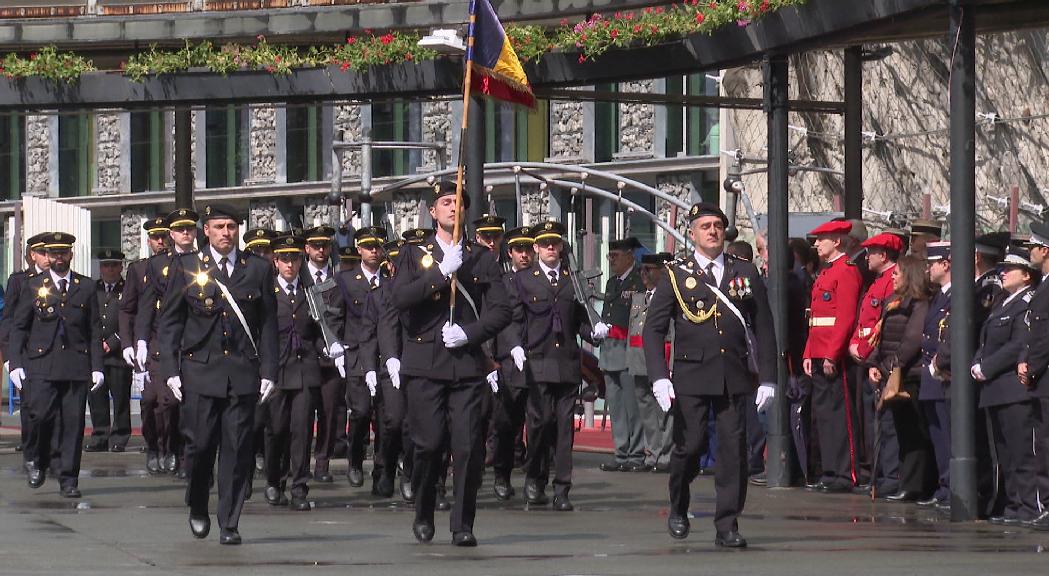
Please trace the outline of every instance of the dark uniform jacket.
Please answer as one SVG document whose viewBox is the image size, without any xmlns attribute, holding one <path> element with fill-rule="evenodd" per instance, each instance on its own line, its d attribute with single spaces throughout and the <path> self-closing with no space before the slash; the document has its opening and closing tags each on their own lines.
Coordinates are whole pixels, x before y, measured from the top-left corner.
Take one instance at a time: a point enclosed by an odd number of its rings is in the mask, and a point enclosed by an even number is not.
<svg viewBox="0 0 1049 576">
<path fill-rule="evenodd" d="M 7 353 L 11 370 L 23 368 L 30 380 L 71 381 L 91 382 L 91 372 L 102 371 L 102 333 L 94 281 L 88 277 L 70 271 L 70 282 L 64 297 L 49 273 L 42 273 L 24 281 L 12 322 Z"/>
<path fill-rule="evenodd" d="M 119 333 L 122 343 L 120 348 L 134 347 L 137 342 L 135 326 L 139 303 L 145 289 L 146 271 L 148 259 L 139 259 L 128 265 L 119 305 Z M 149 336 L 143 336 L 142 340 L 146 340 Z"/>
<path fill-rule="evenodd" d="M 510 292 L 513 311 L 512 329 L 506 334 L 510 348 L 520 345 L 526 351 L 528 360 L 526 366 L 535 382 L 550 383 L 571 383 L 576 386 L 581 381 L 580 352 L 577 335 L 590 342 L 592 329 L 586 310 L 575 298 L 568 266 L 560 265 L 558 285 L 554 286 L 537 262 L 530 267 L 514 273 Z"/>
<path fill-rule="evenodd" d="M 1029 311 L 1028 316 L 1029 330 L 1021 360 L 1028 362 L 1028 372 L 1031 384 L 1030 394 L 1034 397 L 1043 398 L 1049 397 L 1049 282 L 1043 280 L 1034 291 L 1028 307 Z"/>
<path fill-rule="evenodd" d="M 384 274 L 378 288 L 370 293 L 365 307 L 364 322 L 361 332 L 362 338 L 374 340 L 377 345 L 377 354 L 367 354 L 362 359 L 364 372 L 373 371 L 378 373 L 385 370 L 385 361 L 391 358 L 400 359 L 402 342 L 400 312 L 393 306 L 391 294 L 391 284 L 392 278 Z"/>
<path fill-rule="evenodd" d="M 102 339 L 109 348 L 109 352 L 104 354 L 104 365 L 109 366 L 123 366 L 124 362 L 122 358 L 122 342 L 119 333 L 119 308 L 121 301 L 121 295 L 126 281 L 120 279 L 113 286 L 111 293 L 106 292 L 105 283 L 101 280 L 96 281 L 96 288 L 102 332 Z"/>
<path fill-rule="evenodd" d="M 368 335 L 365 324 L 365 314 L 373 291 L 359 264 L 353 268 L 341 272 L 335 277 L 338 288 L 328 295 L 335 313 L 329 318 L 329 324 L 338 336 L 345 349 L 345 366 L 348 375 L 363 376 L 366 371 L 366 366 L 375 366 L 378 353 L 378 343 L 374 333 Z M 380 285 L 385 281 L 380 278 Z"/>
<path fill-rule="evenodd" d="M 509 325 L 497 334 L 492 342 L 493 357 L 500 368 L 500 382 L 507 384 L 511 387 L 520 389 L 527 388 L 528 383 L 524 372 L 517 369 L 513 362 L 510 352 L 516 346 L 521 345 L 521 324 L 512 321 Z M 508 294 L 512 294 L 512 288 L 515 272 L 511 270 L 503 273 L 502 279 Z M 519 313 L 517 305 L 512 304 L 512 313 L 515 317 Z"/>
<path fill-rule="evenodd" d="M 278 374 L 276 385 L 279 389 L 295 390 L 321 385 L 319 358 L 323 356 L 325 346 L 320 328 L 310 315 L 305 293 L 301 281 L 297 286 L 294 298 L 290 296 L 279 279 L 274 278 L 273 282 L 277 308 L 277 323 L 279 337 L 278 350 Z"/>
<path fill-rule="evenodd" d="M 919 400 L 946 400 L 945 384 L 931 375 L 927 368 L 941 346 L 941 340 L 945 337 L 947 317 L 950 311 L 950 287 L 945 294 L 942 290 L 937 290 L 932 297 L 926 317 L 922 338 L 922 364 L 921 385 L 919 391 Z"/>
<path fill-rule="evenodd" d="M 217 397 L 259 394 L 260 378 L 277 382 L 278 340 L 276 299 L 274 293 L 272 265 L 260 257 L 240 251 L 232 262 L 234 269 L 228 281 L 222 279 L 222 275 L 207 246 L 203 251 L 180 256 L 162 305 L 159 327 L 161 377 L 164 381 L 173 376 L 182 375 L 184 389 L 204 396 Z M 254 339 L 255 347 L 215 281 L 222 281 L 239 306 Z"/>
<path fill-rule="evenodd" d="M 461 286 L 469 295 L 477 309 L 476 315 L 462 289 L 456 293 L 454 322 L 463 329 L 468 339 L 467 345 L 453 349 L 445 348 L 441 328 L 448 322 L 452 281 L 440 272 L 438 265 L 445 255 L 434 236 L 430 235 L 422 245 L 405 245 L 398 258 L 398 269 L 393 281 L 392 302 L 402 313 L 402 342 L 401 373 L 405 375 L 445 381 L 482 378 L 494 368 L 480 345 L 492 338 L 511 322 L 511 310 L 496 256 L 484 247 L 470 241 L 464 242 L 463 263 L 456 275 Z"/>
<path fill-rule="evenodd" d="M 753 264 L 724 254 L 724 274 L 718 288 L 740 311 L 753 333 L 758 375 L 753 374 L 748 366 L 748 347 L 745 329 L 733 312 L 722 303 L 707 284 L 695 256 L 667 264 L 668 274 L 661 279 L 650 302 L 642 338 L 649 378 L 652 382 L 669 377 L 664 354 L 664 343 L 672 322 L 674 327 L 673 358 L 673 378 L 675 394 L 694 396 L 703 395 L 746 394 L 753 391 L 758 382 L 775 382 L 776 350 L 771 315 L 764 282 Z M 718 311 L 703 322 L 696 324 L 683 315 L 682 304 L 692 313 L 706 313 L 716 305 Z M 749 288 L 741 291 L 731 289 L 741 282 L 749 282 Z M 676 281 L 681 300 L 677 298 L 671 282 L 671 274 Z"/>
<path fill-rule="evenodd" d="M 179 255 L 172 251 L 156 254 L 147 260 L 143 277 L 143 289 L 139 299 L 135 320 L 135 341 L 143 340 L 147 342 L 149 351 L 153 361 L 160 358 L 159 343 L 159 319 L 162 302 L 173 279 L 179 278 L 187 272 L 182 272 L 183 258 L 187 256 L 195 257 L 196 252 Z"/>
<path fill-rule="evenodd" d="M 307 289 L 312 286 L 316 285 L 316 278 L 309 273 L 309 267 L 308 263 L 305 259 L 300 271 L 300 287 Z M 324 294 L 324 302 L 333 307 L 337 302 L 335 299 L 338 291 L 337 287 Z M 319 358 L 320 367 L 335 370 L 334 361 L 328 357 L 326 353 Z M 335 279 L 336 273 L 330 264 L 325 267 L 327 279 Z M 341 331 L 333 329 L 337 337 Z M 331 326 L 329 318 L 328 320 L 329 326 Z M 346 367 L 349 368 L 349 362 Z M 338 377 L 337 373 L 334 377 Z"/>
<path fill-rule="evenodd" d="M 632 296 L 638 292 L 644 292 L 645 288 L 641 279 L 639 266 L 635 265 L 623 280 L 613 276 L 606 281 L 601 319 L 609 328 L 609 335 L 601 344 L 599 367 L 606 371 L 622 371 L 627 369 L 627 335 Z"/>
<path fill-rule="evenodd" d="M 994 406 L 1026 401 L 1030 397 L 1025 386 L 1020 383 L 1016 370 L 1019 357 L 1025 345 L 1028 332 L 1027 319 L 1028 304 L 1033 294 L 1029 288 L 1009 299 L 997 302 L 987 318 L 980 335 L 980 345 L 974 356 L 973 364 L 979 364 L 986 381 L 976 383 L 980 386 L 979 407 Z"/>
<path fill-rule="evenodd" d="M 31 266 L 29 271 L 17 271 L 9 274 L 5 295 L 4 307 L 2 313 L 2 319 L 0 319 L 0 348 L 6 352 L 8 345 L 12 322 L 18 304 L 22 289 L 27 279 L 36 275 L 36 270 L 35 266 Z"/>
<path fill-rule="evenodd" d="M 975 327 L 978 333 L 994 307 L 1003 299 L 1008 296 L 1003 290 L 998 270 L 992 269 L 977 278 L 975 294 L 976 299 L 975 316 Z"/>
</svg>

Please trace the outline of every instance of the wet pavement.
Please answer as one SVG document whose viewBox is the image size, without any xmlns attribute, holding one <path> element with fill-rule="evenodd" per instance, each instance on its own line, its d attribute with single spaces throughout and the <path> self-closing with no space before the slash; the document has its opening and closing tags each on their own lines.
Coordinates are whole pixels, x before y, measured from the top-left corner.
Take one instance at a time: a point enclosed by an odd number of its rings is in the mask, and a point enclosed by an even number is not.
<svg viewBox="0 0 1049 576">
<path fill-rule="evenodd" d="M 944 515 L 907 505 L 876 503 L 854 495 L 818 495 L 795 489 L 751 488 L 741 530 L 751 545 L 747 551 L 718 550 L 712 544 L 713 479 L 702 476 L 693 485 L 693 533 L 687 541 L 674 541 L 666 534 L 666 474 L 601 472 L 596 468 L 606 455 L 576 453 L 576 481 L 571 494 L 577 510 L 569 513 L 524 509 L 520 477 L 515 474 L 516 498 L 507 504 L 493 498 L 489 474 L 481 493 L 475 530 L 481 546 L 468 550 L 451 546 L 446 513 L 438 512 L 437 536 L 431 545 L 416 544 L 411 533 L 412 509 L 400 501 L 375 499 L 366 488 L 352 489 L 341 474 L 333 485 L 314 485 L 310 495 L 314 509 L 306 513 L 271 507 L 264 502 L 259 481 L 241 519 L 242 547 L 218 546 L 216 525 L 206 541 L 192 539 L 183 502 L 184 485 L 170 477 L 149 477 L 140 452 L 84 454 L 80 500 L 62 499 L 53 478 L 37 491 L 27 487 L 11 433 L 0 437 L 0 574 L 263 574 L 423 574 L 430 575 L 531 574 L 778 574 L 1049 574 L 1049 534 L 977 523 L 951 524 Z"/>
</svg>

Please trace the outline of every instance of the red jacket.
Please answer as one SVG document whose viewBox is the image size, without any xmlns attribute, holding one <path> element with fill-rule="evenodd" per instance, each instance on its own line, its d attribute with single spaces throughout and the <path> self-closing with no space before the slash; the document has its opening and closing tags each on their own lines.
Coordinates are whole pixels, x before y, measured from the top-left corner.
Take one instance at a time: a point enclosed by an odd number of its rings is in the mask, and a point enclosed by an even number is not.
<svg viewBox="0 0 1049 576">
<path fill-rule="evenodd" d="M 862 285 L 862 278 L 859 271 L 846 255 L 842 255 L 819 273 L 812 288 L 809 320 L 810 328 L 803 358 L 823 358 L 840 362 L 847 354 L 848 345 L 856 323 L 857 307 Z"/>
<path fill-rule="evenodd" d="M 861 300 L 857 320 L 857 325 L 850 341 L 850 346 L 854 344 L 858 345 L 859 358 L 866 359 L 873 350 L 870 342 L 874 334 L 874 329 L 881 318 L 884 305 L 894 291 L 892 276 L 893 271 L 896 265 L 893 264 L 873 281 Z"/>
</svg>

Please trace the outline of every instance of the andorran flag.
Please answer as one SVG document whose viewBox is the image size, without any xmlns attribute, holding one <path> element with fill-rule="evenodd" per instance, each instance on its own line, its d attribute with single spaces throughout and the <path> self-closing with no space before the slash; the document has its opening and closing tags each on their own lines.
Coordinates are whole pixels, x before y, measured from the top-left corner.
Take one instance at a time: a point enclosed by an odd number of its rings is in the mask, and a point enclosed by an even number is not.
<svg viewBox="0 0 1049 576">
<path fill-rule="evenodd" d="M 489 0 L 472 0 L 467 59 L 470 63 L 471 77 L 471 92 L 478 93 L 494 98 L 531 107 L 535 107 L 535 99 L 524 70 Z"/>
</svg>

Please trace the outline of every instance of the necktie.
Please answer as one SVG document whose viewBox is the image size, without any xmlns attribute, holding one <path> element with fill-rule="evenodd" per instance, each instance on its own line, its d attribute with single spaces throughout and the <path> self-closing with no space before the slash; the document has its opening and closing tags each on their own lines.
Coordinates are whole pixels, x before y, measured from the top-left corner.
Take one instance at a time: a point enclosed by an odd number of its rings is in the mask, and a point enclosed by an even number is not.
<svg viewBox="0 0 1049 576">
<path fill-rule="evenodd" d="M 229 263 L 229 259 L 226 257 L 220 258 L 219 266 L 222 274 L 227 280 L 229 277 L 228 269 L 227 267 Z"/>
<path fill-rule="evenodd" d="M 705 269 L 705 279 L 707 283 L 711 286 L 717 286 L 717 282 L 716 277 L 714 273 L 714 262 L 709 262 Z"/>
<path fill-rule="evenodd" d="M 323 272 L 319 270 L 315 272 L 316 283 L 319 284 L 323 282 Z"/>
<path fill-rule="evenodd" d="M 371 289 L 374 289 L 378 287 L 378 277 L 376 276 L 372 276 L 369 283 Z"/>
<path fill-rule="evenodd" d="M 112 284 L 106 283 L 105 285 L 107 294 L 111 294 L 112 290 Z"/>
<path fill-rule="evenodd" d="M 60 293 L 64 295 L 67 293 L 67 288 L 68 282 L 69 281 L 63 278 L 63 279 L 58 280 Z"/>
<path fill-rule="evenodd" d="M 548 273 L 549 279 L 551 286 L 555 287 L 558 285 L 558 281 L 557 272 L 554 270 L 550 270 Z"/>
<path fill-rule="evenodd" d="M 648 290 L 645 294 L 645 303 L 646 307 L 648 305 L 653 292 L 652 290 Z"/>
<path fill-rule="evenodd" d="M 294 284 L 290 284 L 289 286 L 288 284 L 288 293 L 291 298 L 295 297 L 296 290 L 296 286 Z"/>
</svg>

